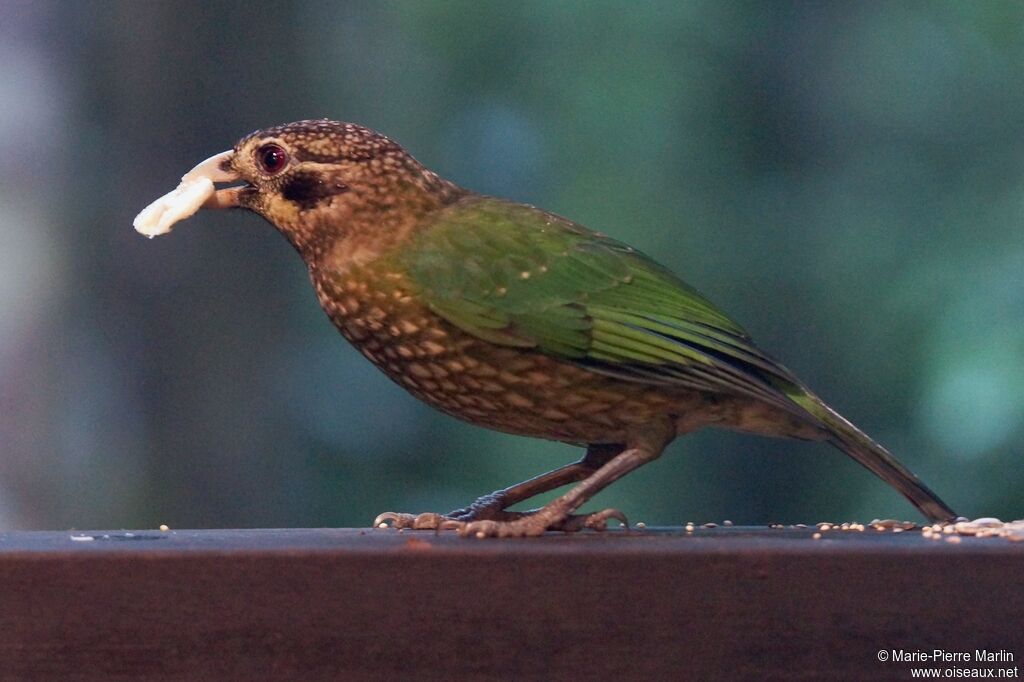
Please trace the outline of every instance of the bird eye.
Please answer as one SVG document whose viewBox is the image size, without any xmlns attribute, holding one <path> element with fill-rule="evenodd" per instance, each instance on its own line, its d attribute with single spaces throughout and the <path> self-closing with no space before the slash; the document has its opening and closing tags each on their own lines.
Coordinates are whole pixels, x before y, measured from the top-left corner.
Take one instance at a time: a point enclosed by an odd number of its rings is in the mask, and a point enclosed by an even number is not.
<svg viewBox="0 0 1024 682">
<path fill-rule="evenodd" d="M 282 147 L 276 144 L 266 144 L 259 148 L 256 153 L 256 157 L 259 164 L 263 171 L 271 175 L 278 173 L 288 164 L 288 154 Z"/>
</svg>

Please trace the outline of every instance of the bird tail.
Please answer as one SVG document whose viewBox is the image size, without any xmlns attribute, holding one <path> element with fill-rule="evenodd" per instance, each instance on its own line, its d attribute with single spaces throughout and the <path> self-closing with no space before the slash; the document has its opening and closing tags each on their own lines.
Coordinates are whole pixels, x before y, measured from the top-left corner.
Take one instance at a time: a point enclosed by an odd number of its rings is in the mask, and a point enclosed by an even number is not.
<svg viewBox="0 0 1024 682">
<path fill-rule="evenodd" d="M 946 522 L 957 518 L 957 514 L 890 453 L 804 387 L 795 387 L 799 391 L 787 392 L 791 398 L 824 425 L 829 433 L 826 439 L 906 497 L 923 515 L 933 522 Z"/>
</svg>

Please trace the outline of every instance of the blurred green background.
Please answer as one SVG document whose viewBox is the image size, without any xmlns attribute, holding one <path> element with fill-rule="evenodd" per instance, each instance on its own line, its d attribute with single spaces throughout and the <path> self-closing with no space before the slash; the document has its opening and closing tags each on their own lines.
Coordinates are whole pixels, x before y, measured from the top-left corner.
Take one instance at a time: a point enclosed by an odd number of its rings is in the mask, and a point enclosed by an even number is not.
<svg viewBox="0 0 1024 682">
<path fill-rule="evenodd" d="M 578 457 L 572 447 L 487 432 L 435 413 L 386 380 L 343 341 L 319 310 L 300 259 L 269 225 L 246 213 L 200 214 L 166 238 L 148 242 L 130 227 L 135 212 L 175 185 L 183 172 L 253 129 L 303 118 L 328 117 L 362 123 L 394 137 L 432 169 L 470 188 L 543 206 L 643 248 L 705 292 L 835 407 L 889 447 L 961 514 L 1020 518 L 1024 504 L 1024 228 L 1024 4 L 1017 2 L 515 2 L 0 2 L 0 528 L 331 526 L 366 525 L 380 510 L 443 511 Z M 730 519 L 738 524 L 919 517 L 901 498 L 832 447 L 708 431 L 675 442 L 665 456 L 602 494 L 594 504 L 620 507 L 647 524 Z"/>
</svg>

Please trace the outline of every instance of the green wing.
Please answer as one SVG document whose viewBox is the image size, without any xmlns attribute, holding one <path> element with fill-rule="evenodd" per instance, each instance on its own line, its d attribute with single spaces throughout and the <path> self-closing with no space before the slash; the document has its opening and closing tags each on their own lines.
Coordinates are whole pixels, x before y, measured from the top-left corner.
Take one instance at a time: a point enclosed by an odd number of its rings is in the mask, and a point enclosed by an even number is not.
<svg viewBox="0 0 1024 682">
<path fill-rule="evenodd" d="M 497 344 L 535 349 L 626 380 L 665 385 L 678 385 L 711 392 L 754 396 L 802 416 L 807 414 L 783 394 L 798 385 L 793 377 L 756 348 L 744 331 L 695 290 L 638 251 L 566 220 L 532 207 L 484 197 L 472 197 L 440 211 L 432 225 L 395 256 L 428 306 L 436 313 L 471 335 Z"/>
</svg>

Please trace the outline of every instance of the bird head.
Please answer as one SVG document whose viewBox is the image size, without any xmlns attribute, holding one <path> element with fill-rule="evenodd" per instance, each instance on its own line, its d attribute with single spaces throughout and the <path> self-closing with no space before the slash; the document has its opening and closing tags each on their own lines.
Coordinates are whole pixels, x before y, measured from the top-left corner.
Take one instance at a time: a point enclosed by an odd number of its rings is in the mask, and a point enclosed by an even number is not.
<svg viewBox="0 0 1024 682">
<path fill-rule="evenodd" d="M 184 176 L 178 191 L 193 185 L 209 188 L 199 201 L 204 209 L 244 208 L 260 215 L 273 224 L 305 256 L 321 252 L 339 240 L 359 241 L 362 249 L 371 236 L 383 244 L 399 236 L 402 226 L 415 221 L 418 215 L 449 201 L 461 191 L 421 165 L 398 144 L 373 130 L 354 124 L 321 119 L 297 122 L 256 131 L 240 139 L 233 149 L 210 157 Z M 191 214 L 196 208 L 160 218 L 160 227 L 145 233 L 151 236 L 168 231 L 173 223 Z M 236 183 L 213 191 L 212 183 Z"/>
</svg>

